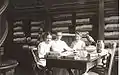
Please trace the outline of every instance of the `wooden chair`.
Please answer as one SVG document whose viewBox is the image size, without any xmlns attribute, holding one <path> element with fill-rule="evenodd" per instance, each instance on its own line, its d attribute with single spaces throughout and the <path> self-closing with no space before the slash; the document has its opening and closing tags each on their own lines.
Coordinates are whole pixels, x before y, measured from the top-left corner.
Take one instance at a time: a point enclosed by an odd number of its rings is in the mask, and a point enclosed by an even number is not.
<svg viewBox="0 0 120 75">
<path fill-rule="evenodd" d="M 107 58 L 107 62 L 104 63 L 104 60 L 106 60 L 106 59 L 103 59 L 103 62 L 102 63 L 104 64 L 100 66 L 101 65 L 94 67 L 92 70 L 85 74 L 84 75 L 111 75 L 111 70 L 112 70 L 113 62 L 114 61 L 115 51 L 116 51 L 116 46 L 117 44 L 115 42 L 112 44 L 112 49 L 111 50 L 112 50 L 111 55 Z M 107 64 L 108 64 L 108 67 Z M 109 60 L 111 60 L 109 61 Z M 109 59 L 110 58 L 110 59 Z M 106 65 L 106 66 L 105 65 Z M 106 72 L 107 72 L 107 73 Z"/>
<path fill-rule="evenodd" d="M 31 50 L 33 57 L 34 61 L 33 64 L 33 70 L 35 73 L 35 75 L 39 75 L 40 74 L 41 75 L 42 72 L 42 75 L 46 75 L 47 69 L 47 68 L 40 65 L 39 66 L 39 61 L 38 52 L 37 48 L 34 48 L 32 49 Z"/>
<path fill-rule="evenodd" d="M 109 64 L 108 75 L 111 75 L 112 68 L 114 59 L 116 47 L 117 45 L 115 42 L 113 45 L 113 50 L 111 56 L 110 63 Z"/>
</svg>

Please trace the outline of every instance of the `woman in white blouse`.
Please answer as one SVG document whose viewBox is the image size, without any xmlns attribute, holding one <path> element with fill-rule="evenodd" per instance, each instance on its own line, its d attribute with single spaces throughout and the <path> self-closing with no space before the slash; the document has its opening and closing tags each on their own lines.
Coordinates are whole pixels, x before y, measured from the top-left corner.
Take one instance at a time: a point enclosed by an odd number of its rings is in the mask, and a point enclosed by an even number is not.
<svg viewBox="0 0 120 75">
<path fill-rule="evenodd" d="M 65 42 L 61 40 L 62 36 L 62 32 L 56 32 L 56 39 L 52 41 L 52 46 L 51 47 L 52 51 L 54 51 L 60 53 L 64 52 L 65 51 L 74 50 L 70 48 Z M 53 75 L 68 75 L 68 73 L 66 69 L 53 68 Z"/>
<path fill-rule="evenodd" d="M 85 42 L 81 40 L 82 38 L 82 34 L 81 34 L 78 32 L 76 32 L 75 35 L 75 41 L 72 42 L 71 47 L 72 48 L 75 50 L 79 51 L 80 50 L 85 48 Z"/>
<path fill-rule="evenodd" d="M 37 63 L 41 66 L 45 67 L 46 65 L 46 60 L 41 58 L 45 58 L 43 57 L 47 54 L 46 53 L 50 52 L 50 49 L 52 41 L 51 42 L 52 37 L 50 33 L 48 33 L 50 32 L 46 33 L 43 35 L 43 39 L 44 41 L 40 43 L 39 42 L 38 49 L 39 63 Z"/>
<path fill-rule="evenodd" d="M 62 32 L 57 32 L 56 34 L 56 38 L 57 39 L 53 40 L 51 48 L 52 48 L 52 50 L 57 52 L 62 53 L 62 52 L 72 50 L 65 42 L 61 40 L 62 36 Z"/>
<path fill-rule="evenodd" d="M 79 52 L 79 53 L 81 57 L 86 56 L 87 56 L 87 51 L 85 51 L 85 47 L 86 47 L 85 43 L 82 39 L 82 34 L 79 32 L 75 32 L 75 39 L 72 43 L 71 46 L 72 49 L 78 52 Z M 79 71 L 77 70 L 72 69 L 72 71 L 73 71 L 75 75 L 78 75 L 79 73 Z"/>
</svg>

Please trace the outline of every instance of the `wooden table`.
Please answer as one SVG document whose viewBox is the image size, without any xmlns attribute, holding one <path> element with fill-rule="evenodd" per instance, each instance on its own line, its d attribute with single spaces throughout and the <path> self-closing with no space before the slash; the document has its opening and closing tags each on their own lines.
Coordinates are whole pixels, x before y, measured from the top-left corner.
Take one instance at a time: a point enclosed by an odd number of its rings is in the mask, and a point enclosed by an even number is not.
<svg viewBox="0 0 120 75">
<path fill-rule="evenodd" d="M 15 68 L 18 64 L 18 62 L 14 60 L 4 60 L 6 61 L 2 61 L 0 64 L 0 75 L 14 75 L 14 70 Z"/>
<path fill-rule="evenodd" d="M 90 69 L 97 65 L 97 60 L 100 59 L 106 55 L 102 55 L 104 56 L 93 57 L 95 58 L 88 58 L 90 59 L 86 58 L 81 58 L 80 60 L 68 59 L 59 59 L 47 58 L 46 61 L 47 61 L 46 65 L 48 69 L 51 69 L 55 67 L 55 68 L 59 68 L 72 69 L 77 69 L 81 70 L 85 72 L 88 72 L 89 70 Z M 71 75 L 72 75 L 70 72 L 68 73 Z"/>
</svg>

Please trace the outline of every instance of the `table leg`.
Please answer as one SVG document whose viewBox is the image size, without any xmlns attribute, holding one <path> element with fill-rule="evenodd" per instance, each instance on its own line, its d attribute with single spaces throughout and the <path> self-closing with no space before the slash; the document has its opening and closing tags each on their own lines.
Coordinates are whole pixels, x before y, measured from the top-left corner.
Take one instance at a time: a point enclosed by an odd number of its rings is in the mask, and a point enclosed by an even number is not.
<svg viewBox="0 0 120 75">
<path fill-rule="evenodd" d="M 71 70 L 73 69 L 67 69 L 67 70 L 69 73 L 69 75 L 75 75 L 73 71 Z"/>
<path fill-rule="evenodd" d="M 48 68 L 48 70 L 46 72 L 47 75 L 53 75 L 53 72 L 51 68 Z"/>
<path fill-rule="evenodd" d="M 83 70 L 79 69 L 78 68 L 79 74 L 80 75 L 81 75 L 85 72 Z"/>
<path fill-rule="evenodd" d="M 81 74 L 85 73 L 85 71 L 78 69 L 70 69 L 72 70 L 68 69 L 67 69 L 69 73 L 69 75 L 83 75 Z"/>
</svg>

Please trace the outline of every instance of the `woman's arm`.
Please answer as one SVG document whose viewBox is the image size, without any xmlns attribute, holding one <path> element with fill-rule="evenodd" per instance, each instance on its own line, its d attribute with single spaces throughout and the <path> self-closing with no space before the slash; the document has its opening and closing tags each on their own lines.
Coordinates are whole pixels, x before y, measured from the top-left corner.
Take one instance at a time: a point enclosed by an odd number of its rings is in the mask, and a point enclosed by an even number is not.
<svg viewBox="0 0 120 75">
<path fill-rule="evenodd" d="M 91 45 L 96 45 L 96 43 L 93 38 L 89 35 L 86 35 L 87 39 Z"/>
<path fill-rule="evenodd" d="M 38 54 L 39 58 L 44 58 L 44 50 L 41 43 L 38 45 Z"/>
<path fill-rule="evenodd" d="M 76 50 L 75 43 L 74 41 L 73 41 L 70 47 L 74 50 Z"/>
</svg>

